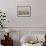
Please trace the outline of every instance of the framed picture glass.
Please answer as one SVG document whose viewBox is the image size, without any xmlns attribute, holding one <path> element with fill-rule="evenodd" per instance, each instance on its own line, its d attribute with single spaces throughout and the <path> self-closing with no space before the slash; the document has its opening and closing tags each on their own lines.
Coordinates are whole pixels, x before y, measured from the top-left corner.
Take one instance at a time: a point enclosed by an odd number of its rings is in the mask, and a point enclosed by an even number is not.
<svg viewBox="0 0 46 46">
<path fill-rule="evenodd" d="M 17 6 L 17 16 L 22 17 L 27 17 L 31 16 L 31 6 Z"/>
</svg>

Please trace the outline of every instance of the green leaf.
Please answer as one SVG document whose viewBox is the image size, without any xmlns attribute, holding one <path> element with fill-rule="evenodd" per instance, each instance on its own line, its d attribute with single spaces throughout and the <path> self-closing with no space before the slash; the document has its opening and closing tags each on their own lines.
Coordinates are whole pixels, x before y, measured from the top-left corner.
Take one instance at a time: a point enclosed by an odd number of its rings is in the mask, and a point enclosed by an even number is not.
<svg viewBox="0 0 46 46">
<path fill-rule="evenodd" d="M 4 14 L 5 16 L 5 13 Z"/>
<path fill-rule="evenodd" d="M 2 17 L 7 17 L 5 16 L 4 16 Z"/>
<path fill-rule="evenodd" d="M 3 25 L 0 26 L 3 28 Z"/>
<path fill-rule="evenodd" d="M 0 13 L 2 13 L 1 11 Z"/>
<path fill-rule="evenodd" d="M 1 20 L 0 22 L 1 24 Z"/>
<path fill-rule="evenodd" d="M 7 20 L 5 19 L 0 19 L 3 20 Z"/>
</svg>

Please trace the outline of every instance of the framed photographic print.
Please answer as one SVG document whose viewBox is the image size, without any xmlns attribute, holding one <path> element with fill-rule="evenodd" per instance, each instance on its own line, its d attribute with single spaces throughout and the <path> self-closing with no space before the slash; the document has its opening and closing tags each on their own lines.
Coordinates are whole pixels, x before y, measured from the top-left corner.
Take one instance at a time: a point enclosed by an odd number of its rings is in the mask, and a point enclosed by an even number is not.
<svg viewBox="0 0 46 46">
<path fill-rule="evenodd" d="M 17 16 L 22 17 L 30 17 L 31 15 L 31 6 L 17 6 Z"/>
</svg>

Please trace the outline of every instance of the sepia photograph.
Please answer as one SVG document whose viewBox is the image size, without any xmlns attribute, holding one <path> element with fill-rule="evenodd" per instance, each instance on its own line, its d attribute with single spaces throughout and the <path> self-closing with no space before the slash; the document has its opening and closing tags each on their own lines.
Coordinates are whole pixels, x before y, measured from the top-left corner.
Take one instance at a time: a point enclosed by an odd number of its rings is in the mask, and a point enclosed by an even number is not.
<svg viewBox="0 0 46 46">
<path fill-rule="evenodd" d="M 29 6 L 18 6 L 17 9 L 17 16 L 22 17 L 24 17 L 31 16 L 30 11 L 31 13 L 31 7 Z"/>
</svg>

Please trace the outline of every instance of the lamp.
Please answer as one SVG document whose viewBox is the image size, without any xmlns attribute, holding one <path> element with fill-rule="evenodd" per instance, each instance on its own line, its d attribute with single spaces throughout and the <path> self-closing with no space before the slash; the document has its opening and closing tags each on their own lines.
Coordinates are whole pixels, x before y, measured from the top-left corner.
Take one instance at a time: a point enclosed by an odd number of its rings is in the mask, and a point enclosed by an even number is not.
<svg viewBox="0 0 46 46">
<path fill-rule="evenodd" d="M 5 29 L 5 32 L 8 33 L 9 33 L 9 29 Z"/>
</svg>

